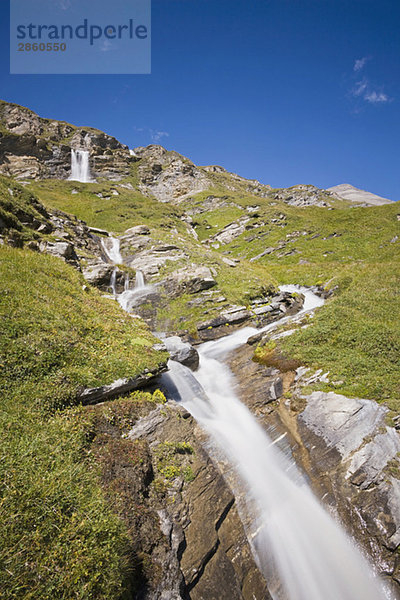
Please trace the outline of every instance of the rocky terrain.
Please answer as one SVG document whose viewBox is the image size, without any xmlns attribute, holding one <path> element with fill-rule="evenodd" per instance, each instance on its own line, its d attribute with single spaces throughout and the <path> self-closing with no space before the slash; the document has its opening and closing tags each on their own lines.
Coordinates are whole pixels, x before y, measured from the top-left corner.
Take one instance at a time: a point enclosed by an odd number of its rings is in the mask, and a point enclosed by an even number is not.
<svg viewBox="0 0 400 600">
<path fill-rule="evenodd" d="M 349 184 L 342 184 L 328 188 L 328 191 L 339 197 L 349 201 L 361 204 L 364 206 L 383 205 L 391 202 L 392 201 L 374 194 L 359 189 Z"/>
<path fill-rule="evenodd" d="M 52 427 L 57 417 L 75 425 L 64 436 L 79 435 L 79 449 L 69 453 L 88 473 L 98 473 L 87 489 L 100 485 L 106 502 L 101 511 L 111 510 L 107 530 L 113 532 L 116 552 L 105 549 L 99 560 L 112 564 L 112 556 L 125 557 L 114 573 L 112 593 L 93 588 L 99 598 L 140 598 L 150 600 L 268 598 L 268 586 L 255 561 L 246 523 L 230 469 L 189 414 L 170 398 L 160 375 L 167 370 L 167 355 L 196 371 L 200 343 L 221 338 L 248 325 L 260 327 L 298 313 L 305 301 L 301 293 L 279 291 L 280 284 L 305 284 L 326 300 L 325 307 L 267 334 L 257 334 L 228 358 L 241 398 L 274 439 L 283 436 L 285 447 L 308 477 L 315 492 L 361 544 L 379 570 L 396 586 L 400 582 L 398 553 L 400 535 L 398 339 L 399 209 L 391 202 L 377 206 L 354 206 L 354 195 L 343 198 L 337 189 L 323 190 L 307 184 L 280 190 L 233 174 L 218 166 L 199 167 L 178 153 L 155 145 L 131 150 L 112 137 L 94 129 L 41 118 L 28 109 L 3 102 L 0 106 L 0 248 L 11 267 L 34 262 L 48 296 L 71 312 L 56 317 L 42 316 L 49 324 L 47 349 L 34 337 L 35 325 L 26 319 L 16 334 L 11 322 L 4 353 L 9 375 L 4 385 L 12 410 L 33 410 L 32 423 L 37 422 L 36 405 L 48 387 L 61 416 L 40 413 L 39 433 Z M 88 150 L 92 182 L 71 181 L 71 148 Z M 28 285 L 11 294 L 4 277 L 3 299 L 25 294 L 23 305 L 47 306 L 41 290 Z M 82 355 L 89 363 L 65 366 L 78 344 L 67 328 L 77 318 L 80 339 L 88 340 Z M 81 311 L 86 300 L 101 309 L 88 328 L 75 313 L 74 301 Z M 52 574 L 80 568 L 66 553 L 62 542 L 57 558 Z M 129 336 L 115 348 L 114 324 L 130 334 L 129 322 L 138 329 L 136 345 Z M 98 581 L 95 565 L 76 576 Z M 40 559 L 26 558 L 34 573 Z M 3 318 L 7 324 L 14 313 L 5 307 Z M 68 501 L 65 505 L 66 524 L 72 523 Z M 48 532 L 38 546 L 47 548 Z M 57 290 L 68 279 L 68 292 Z M 21 355 L 27 366 L 17 364 Z"/>
</svg>

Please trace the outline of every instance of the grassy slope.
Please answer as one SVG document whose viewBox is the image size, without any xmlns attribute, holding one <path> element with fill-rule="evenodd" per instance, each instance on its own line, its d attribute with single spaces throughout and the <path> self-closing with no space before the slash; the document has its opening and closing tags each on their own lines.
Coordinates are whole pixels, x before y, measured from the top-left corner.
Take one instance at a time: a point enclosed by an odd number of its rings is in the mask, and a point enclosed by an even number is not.
<svg viewBox="0 0 400 600">
<path fill-rule="evenodd" d="M 247 231 L 227 245 L 208 250 L 178 230 L 193 261 L 216 267 L 218 287 L 231 302 L 246 304 L 248 296 L 277 281 L 281 283 L 322 284 L 330 287 L 339 286 L 340 291 L 317 316 L 312 327 L 282 342 L 282 347 L 307 364 L 329 370 L 333 380 L 343 380 L 344 384 L 331 388 L 355 395 L 362 395 L 388 402 L 396 410 L 400 410 L 398 381 L 400 372 L 392 347 L 397 348 L 400 332 L 398 315 L 398 305 L 395 301 L 399 286 L 400 242 L 391 242 L 399 232 L 400 226 L 397 215 L 400 211 L 396 204 L 364 208 L 357 207 L 349 208 L 340 201 L 334 210 L 316 207 L 298 208 L 267 199 L 258 198 L 246 192 L 227 190 L 217 178 L 215 188 L 202 192 L 179 206 L 179 210 L 189 210 L 200 206 L 210 194 L 219 198 L 225 205 L 213 211 L 197 214 L 193 217 L 200 240 L 205 240 L 242 215 L 247 215 L 247 206 L 258 206 L 257 213 L 250 213 L 251 223 L 261 226 Z M 176 329 L 187 327 L 193 329 L 204 313 L 204 307 L 188 306 L 191 297 L 182 297 L 171 302 L 160 314 L 160 322 Z M 157 215 L 153 225 L 149 216 L 178 210 L 148 199 L 144 203 L 147 213 L 142 212 L 135 223 L 144 222 L 157 229 Z M 88 206 L 96 206 L 97 196 L 75 195 L 73 202 L 80 205 L 79 216 L 85 215 Z M 68 210 L 69 184 L 58 182 L 58 207 Z M 241 259 L 241 266 L 234 269 L 224 266 L 219 257 L 221 252 Z M 43 182 L 36 191 L 55 206 L 55 201 L 49 190 L 50 182 Z M 277 249 L 253 263 L 247 262 L 268 247 Z M 213 317 L 220 307 L 210 304 L 206 318 Z M 181 221 L 171 214 L 168 236 L 172 236 L 171 223 L 181 225 Z M 161 237 L 165 235 L 162 230 L 158 227 Z"/>
<path fill-rule="evenodd" d="M 100 184 L 85 184 L 74 182 L 47 180 L 32 184 L 29 189 L 33 191 L 47 208 L 57 208 L 85 220 L 89 225 L 120 233 L 133 226 L 144 223 L 149 226 L 153 238 L 163 243 L 176 245 L 188 255 L 189 259 L 180 263 L 172 261 L 160 271 L 160 278 L 188 262 L 213 267 L 217 272 L 216 278 L 219 289 L 229 302 L 239 304 L 246 304 L 250 298 L 275 285 L 275 281 L 263 266 L 249 263 L 244 261 L 239 271 L 224 264 L 219 253 L 200 244 L 188 232 L 186 226 L 180 218 L 186 205 L 177 207 L 145 197 L 135 190 L 128 190 L 117 184 L 104 183 Z M 187 303 L 194 299 L 188 295 L 169 302 L 159 312 L 158 322 L 161 329 L 180 330 L 186 328 L 194 331 L 196 323 L 217 315 L 220 309 L 218 305 L 208 305 L 204 315 L 204 306 L 197 307 Z M 98 198 L 97 193 L 109 195 L 110 199 Z M 136 181 L 134 173 L 129 180 L 135 187 Z M 118 190 L 119 196 L 113 196 L 111 190 Z M 254 204 L 254 197 L 249 197 L 248 202 Z M 77 190 L 78 194 L 71 194 L 71 190 Z"/>
<path fill-rule="evenodd" d="M 228 192 L 223 197 L 230 205 L 194 217 L 198 223 L 197 230 L 202 240 L 206 239 L 224 227 L 230 219 L 240 217 L 238 206 L 256 205 L 260 207 L 251 222 L 264 225 L 246 232 L 218 250 L 243 259 L 249 259 L 258 255 L 268 248 L 277 248 L 273 252 L 252 263 L 262 265 L 279 283 L 318 284 L 338 288 L 334 296 L 318 314 L 309 328 L 281 341 L 281 347 L 286 353 L 313 367 L 331 371 L 331 380 L 343 382 L 324 387 L 351 395 L 363 396 L 386 402 L 396 413 L 400 412 L 400 305 L 398 301 L 400 290 L 400 241 L 394 241 L 400 234 L 400 224 L 397 218 L 400 207 L 394 203 L 378 207 L 346 208 L 340 202 L 334 210 L 315 207 L 299 208 L 252 197 Z M 194 205 L 207 197 L 208 191 L 194 197 Z M 214 195 L 222 197 L 221 190 L 214 190 Z"/>
<path fill-rule="evenodd" d="M 153 368 L 165 360 L 165 355 L 151 349 L 155 340 L 142 322 L 129 318 L 113 301 L 102 298 L 96 289 L 82 290 L 83 279 L 77 271 L 56 258 L 3 246 L 0 250 L 0 319 L 2 331 L 0 353 L 2 402 L 0 416 L 2 458 L 0 465 L 1 497 L 0 590 L 7 591 L 7 598 L 64 598 L 101 599 L 121 597 L 128 569 L 129 542 L 123 522 L 114 514 L 101 489 L 95 465 L 87 461 L 86 450 L 91 434 L 91 422 L 85 411 L 74 414 L 75 409 L 52 412 L 73 402 L 79 386 L 111 382 L 119 377 L 135 375 L 145 367 Z"/>
<path fill-rule="evenodd" d="M 60 209 L 83 220 L 90 226 L 102 228 L 115 233 L 122 233 L 127 229 L 138 224 L 143 224 L 162 229 L 174 226 L 183 231 L 184 227 L 179 218 L 182 212 L 175 207 L 165 204 L 144 196 L 137 191 L 124 188 L 117 184 L 105 183 L 82 184 L 84 183 L 53 180 L 46 180 L 32 184 L 30 188 L 37 195 L 46 207 Z M 114 196 L 110 190 L 117 190 L 119 195 Z M 95 195 L 99 193 L 110 198 L 101 198 Z M 134 178 L 125 181 L 134 184 Z M 76 194 L 72 194 L 73 189 L 79 192 Z"/>
</svg>

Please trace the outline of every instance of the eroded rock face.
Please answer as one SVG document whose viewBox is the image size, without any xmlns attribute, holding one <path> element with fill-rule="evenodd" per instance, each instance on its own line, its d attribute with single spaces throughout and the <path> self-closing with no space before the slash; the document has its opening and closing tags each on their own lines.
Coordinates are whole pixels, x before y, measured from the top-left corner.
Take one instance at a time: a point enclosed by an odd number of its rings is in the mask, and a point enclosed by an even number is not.
<svg viewBox="0 0 400 600">
<path fill-rule="evenodd" d="M 0 173 L 20 179 L 54 178 L 67 179 L 71 173 L 71 149 L 85 149 L 89 151 L 90 157 L 90 166 L 93 177 L 101 177 L 117 181 L 130 174 L 130 165 L 136 160 L 131 155 L 127 146 L 120 144 L 115 138 L 93 128 L 75 127 L 64 122 L 45 119 L 40 117 L 28 109 L 17 105 L 0 102 L 0 122 L 6 131 L 0 135 Z"/>
<path fill-rule="evenodd" d="M 175 152 L 166 150 L 162 147 L 157 145 L 151 145 L 147 147 L 135 148 L 135 154 L 141 160 L 138 170 L 141 183 L 139 187 L 144 194 L 151 194 L 159 200 L 163 202 L 178 201 L 182 200 L 189 195 L 197 193 L 207 189 L 212 185 L 207 175 L 195 166 L 190 160 Z"/>
<path fill-rule="evenodd" d="M 400 544 L 400 435 L 395 429 L 386 425 L 387 409 L 370 400 L 350 398 L 331 392 L 315 392 L 305 397 L 306 407 L 298 416 L 299 430 L 305 445 L 309 450 L 310 456 L 317 468 L 335 479 L 335 493 L 341 496 L 341 502 L 353 516 L 358 515 L 357 528 L 368 541 L 371 550 L 384 571 L 393 575 L 395 579 L 400 580 L 400 561 L 396 554 L 392 554 L 385 549 L 396 550 Z M 319 458 L 324 448 L 324 462 Z"/>
<path fill-rule="evenodd" d="M 160 421 L 159 412 L 154 411 L 147 419 L 154 424 L 149 428 L 142 419 L 132 431 L 130 436 L 137 439 L 142 437 L 144 431 L 151 448 L 157 449 L 157 442 L 169 442 L 186 440 L 194 449 L 191 466 L 194 477 L 190 483 L 175 481 L 166 494 L 175 498 L 175 502 L 165 504 L 164 511 L 170 515 L 166 518 L 171 524 L 171 539 L 181 539 L 179 564 L 185 583 L 185 590 L 192 600 L 246 599 L 259 598 L 269 598 L 265 582 L 254 563 L 235 504 L 233 494 L 204 449 L 204 435 L 189 415 L 175 404 L 170 403 L 168 417 Z M 177 421 L 176 414 L 180 414 L 184 417 Z"/>
<path fill-rule="evenodd" d="M 231 355 L 229 364 L 235 375 L 238 384 L 237 391 L 241 399 L 257 417 L 273 439 L 284 438 L 286 445 L 286 451 L 291 449 L 296 462 L 307 474 L 314 492 L 331 511 L 338 516 L 347 530 L 367 552 L 378 569 L 386 578 L 394 598 L 400 597 L 400 561 L 398 551 L 400 543 L 400 437 L 398 432 L 386 424 L 387 409 L 370 400 L 350 398 L 331 392 L 314 392 L 306 397 L 302 393 L 302 385 L 326 381 L 326 377 L 321 371 L 310 375 L 307 369 L 299 368 L 297 374 L 293 371 L 283 372 L 252 361 L 252 344 L 240 348 Z M 283 395 L 289 392 L 290 400 Z"/>
<path fill-rule="evenodd" d="M 132 585 L 132 598 L 144 600 L 221 600 L 239 600 L 270 599 L 265 582 L 254 561 L 237 511 L 234 495 L 205 449 L 205 437 L 190 415 L 173 401 L 160 406 L 150 402 L 122 399 L 86 409 L 95 412 L 95 434 L 92 449 L 102 469 L 102 477 L 107 490 L 112 494 L 116 488 L 122 500 L 119 510 L 131 532 L 133 552 L 137 558 Z"/>
</svg>

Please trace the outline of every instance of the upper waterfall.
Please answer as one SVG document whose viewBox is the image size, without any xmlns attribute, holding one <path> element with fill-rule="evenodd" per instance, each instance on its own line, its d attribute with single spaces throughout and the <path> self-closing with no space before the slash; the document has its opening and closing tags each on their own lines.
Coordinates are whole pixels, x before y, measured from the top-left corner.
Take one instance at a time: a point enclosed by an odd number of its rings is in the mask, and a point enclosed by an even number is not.
<svg viewBox="0 0 400 600">
<path fill-rule="evenodd" d="M 71 180 L 82 182 L 91 182 L 92 180 L 90 173 L 89 158 L 89 151 L 85 150 L 77 150 L 71 149 L 71 174 L 69 178 Z"/>
</svg>

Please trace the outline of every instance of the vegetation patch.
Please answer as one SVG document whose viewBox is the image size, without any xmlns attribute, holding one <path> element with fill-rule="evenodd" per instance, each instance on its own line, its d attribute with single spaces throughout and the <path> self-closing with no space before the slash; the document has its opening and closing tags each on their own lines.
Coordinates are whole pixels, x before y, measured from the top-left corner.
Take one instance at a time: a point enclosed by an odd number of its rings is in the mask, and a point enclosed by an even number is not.
<svg viewBox="0 0 400 600">
<path fill-rule="evenodd" d="M 83 289 L 84 280 L 78 272 L 57 258 L 4 246 L 0 251 L 0 318 L 2 334 L 0 342 L 0 382 L 2 397 L 0 428 L 2 455 L 0 466 L 1 501 L 0 506 L 0 560 L 1 564 L 0 589 L 7 590 L 7 598 L 41 600 L 51 598 L 92 600 L 121 598 L 130 578 L 132 542 L 126 526 L 107 498 L 101 485 L 99 466 L 89 451 L 96 427 L 91 411 L 83 408 L 64 409 L 76 401 L 76 394 L 82 387 L 109 383 L 120 377 L 133 376 L 146 368 L 155 369 L 166 360 L 166 355 L 151 348 L 156 341 L 143 323 L 126 315 L 115 302 L 101 297 L 96 289 Z M 162 401 L 162 395 L 152 396 L 143 395 L 132 400 L 142 405 Z M 121 419 L 120 428 L 129 415 L 122 413 L 115 419 Z"/>
</svg>

